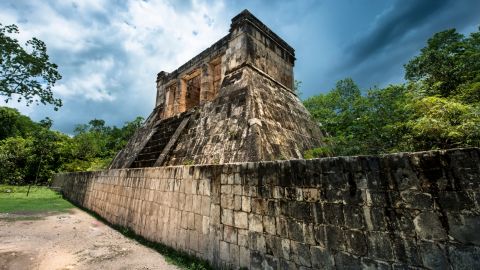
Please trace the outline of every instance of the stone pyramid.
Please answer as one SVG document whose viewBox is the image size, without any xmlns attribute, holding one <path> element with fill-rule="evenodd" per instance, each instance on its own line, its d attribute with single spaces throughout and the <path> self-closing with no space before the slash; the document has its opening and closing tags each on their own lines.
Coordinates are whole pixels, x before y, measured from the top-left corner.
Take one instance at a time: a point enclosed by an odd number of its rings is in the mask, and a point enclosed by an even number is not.
<svg viewBox="0 0 480 270">
<path fill-rule="evenodd" d="M 157 93 L 156 106 L 141 128 L 134 135 L 125 148 L 118 153 L 110 165 L 110 169 L 176 165 L 209 164 L 302 158 L 305 150 L 323 145 L 323 134 L 293 90 L 293 69 L 295 58 L 294 49 L 249 12 L 245 10 L 233 18 L 229 32 L 230 33 L 171 73 L 161 71 L 157 77 Z"/>
</svg>

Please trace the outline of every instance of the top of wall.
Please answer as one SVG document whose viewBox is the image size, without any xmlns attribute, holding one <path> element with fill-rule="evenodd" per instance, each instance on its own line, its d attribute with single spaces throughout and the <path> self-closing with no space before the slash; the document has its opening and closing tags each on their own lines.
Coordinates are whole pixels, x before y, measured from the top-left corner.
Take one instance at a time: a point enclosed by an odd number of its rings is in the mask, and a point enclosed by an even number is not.
<svg viewBox="0 0 480 270">
<path fill-rule="evenodd" d="M 287 43 L 251 13 L 246 9 L 232 18 L 229 33 L 225 36 L 175 70 L 171 72 L 160 71 L 157 75 L 157 82 L 161 81 L 166 82 L 177 77 L 180 74 L 194 67 L 204 59 L 224 53 L 228 47 L 228 43 L 232 38 L 232 33 L 246 25 L 252 26 L 264 36 L 268 40 L 270 44 L 276 44 L 278 48 L 288 55 L 289 61 L 292 65 L 295 60 L 295 50 Z M 248 29 L 243 31 L 250 32 Z"/>
<path fill-rule="evenodd" d="M 236 29 L 240 27 L 245 24 L 249 24 L 253 26 L 263 34 L 269 37 L 270 39 L 293 57 L 295 56 L 294 49 L 268 27 L 252 14 L 246 9 L 240 13 L 232 19 L 230 30 L 230 34 Z"/>
</svg>

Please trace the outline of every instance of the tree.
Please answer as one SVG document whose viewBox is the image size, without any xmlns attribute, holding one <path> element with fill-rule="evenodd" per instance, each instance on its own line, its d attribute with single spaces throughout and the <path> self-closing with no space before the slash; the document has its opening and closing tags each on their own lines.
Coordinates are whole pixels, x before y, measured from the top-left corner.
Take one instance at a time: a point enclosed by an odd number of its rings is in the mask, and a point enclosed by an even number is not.
<svg viewBox="0 0 480 270">
<path fill-rule="evenodd" d="M 455 29 L 451 29 L 434 34 L 427 42 L 427 46 L 422 49 L 419 55 L 414 58 L 405 65 L 405 78 L 411 82 L 421 84 L 415 89 L 427 96 L 437 95 L 443 97 L 460 97 L 466 102 L 479 102 L 480 80 L 480 27 L 479 31 L 471 33 L 467 39 L 464 35 L 457 33 Z"/>
<path fill-rule="evenodd" d="M 54 98 L 52 88 L 57 81 L 61 79 L 61 76 L 57 70 L 57 65 L 50 62 L 45 43 L 35 37 L 27 41 L 25 45 L 26 49 L 21 46 L 17 40 L 9 35 L 20 33 L 16 25 L 10 25 L 4 26 L 0 23 L 0 94 L 6 97 L 5 101 L 7 102 L 14 98 L 20 101 L 24 99 L 28 105 L 32 103 L 53 104 L 55 110 L 62 106 L 61 100 Z"/>
</svg>

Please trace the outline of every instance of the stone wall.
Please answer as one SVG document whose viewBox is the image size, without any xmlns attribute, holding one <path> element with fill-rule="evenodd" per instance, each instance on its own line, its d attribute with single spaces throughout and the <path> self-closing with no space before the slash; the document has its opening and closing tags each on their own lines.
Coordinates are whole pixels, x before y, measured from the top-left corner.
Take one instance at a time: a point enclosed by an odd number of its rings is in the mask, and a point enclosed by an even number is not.
<svg viewBox="0 0 480 270">
<path fill-rule="evenodd" d="M 67 198 L 99 214 L 112 223 L 129 227 L 146 238 L 160 242 L 208 260 L 218 268 L 281 269 L 412 269 L 420 268 L 435 269 L 480 269 L 480 152 L 479 148 L 375 156 L 343 157 L 303 160 L 129 169 L 63 174 L 57 175 L 55 181 Z"/>
</svg>

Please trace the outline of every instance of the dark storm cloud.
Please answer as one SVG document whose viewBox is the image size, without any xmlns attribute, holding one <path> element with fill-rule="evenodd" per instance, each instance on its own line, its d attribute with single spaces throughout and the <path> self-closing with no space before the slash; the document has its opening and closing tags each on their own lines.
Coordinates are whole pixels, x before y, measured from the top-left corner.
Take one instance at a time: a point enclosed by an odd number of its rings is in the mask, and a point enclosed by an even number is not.
<svg viewBox="0 0 480 270">
<path fill-rule="evenodd" d="M 380 16 L 370 32 L 363 36 L 358 41 L 354 41 L 347 49 L 351 56 L 352 63 L 356 64 L 378 52 L 389 46 L 393 43 L 397 43 L 403 36 L 430 19 L 436 13 L 441 9 L 446 7 L 452 1 L 424 0 L 420 1 L 416 0 L 398 0 L 392 5 L 391 9 Z"/>
<path fill-rule="evenodd" d="M 437 32 L 452 28 L 462 31 L 470 26 L 480 23 L 478 16 L 478 10 L 480 10 L 480 1 L 472 0 L 447 0 L 443 1 L 429 0 L 420 1 L 410 0 L 397 0 L 372 23 L 369 31 L 352 39 L 343 49 L 343 57 L 336 67 L 327 72 L 328 76 L 336 75 L 337 79 L 351 76 L 364 89 L 376 86 L 382 87 L 388 84 L 403 82 L 403 65 L 419 53 L 420 49 L 425 46 L 427 39 Z M 335 82 L 329 82 L 332 88 Z"/>
</svg>

